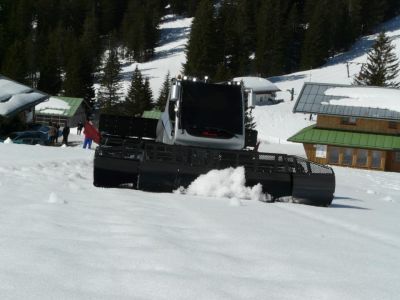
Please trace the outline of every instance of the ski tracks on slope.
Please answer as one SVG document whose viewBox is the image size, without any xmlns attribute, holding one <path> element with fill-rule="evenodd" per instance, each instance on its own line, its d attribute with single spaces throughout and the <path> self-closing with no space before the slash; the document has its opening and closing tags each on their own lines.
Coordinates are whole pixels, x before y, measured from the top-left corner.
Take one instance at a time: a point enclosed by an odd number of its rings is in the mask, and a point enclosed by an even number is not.
<svg viewBox="0 0 400 300">
<path fill-rule="evenodd" d="M 400 250 L 400 240 L 398 236 L 393 235 L 380 231 L 358 225 L 355 223 L 351 223 L 347 221 L 330 216 L 329 216 L 323 211 L 329 212 L 329 208 L 302 207 L 290 205 L 278 204 L 280 209 L 284 210 L 298 216 L 304 217 L 304 218 L 316 221 L 320 223 L 335 227 L 357 235 L 368 239 L 373 240 L 377 243 L 382 243 L 388 246 L 393 247 Z"/>
</svg>

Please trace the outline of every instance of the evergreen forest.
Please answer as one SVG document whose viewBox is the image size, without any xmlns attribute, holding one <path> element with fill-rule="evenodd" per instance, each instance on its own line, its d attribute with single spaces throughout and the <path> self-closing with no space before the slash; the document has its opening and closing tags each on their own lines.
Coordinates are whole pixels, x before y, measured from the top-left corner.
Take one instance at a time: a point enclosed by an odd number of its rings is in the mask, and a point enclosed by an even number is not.
<svg viewBox="0 0 400 300">
<path fill-rule="evenodd" d="M 121 57 L 138 62 L 151 61 L 159 36 L 159 25 L 163 15 L 172 14 L 194 17 L 192 31 L 186 51 L 187 63 L 182 67 L 186 74 L 199 77 L 207 75 L 216 80 L 223 80 L 240 75 L 258 75 L 266 77 L 317 67 L 323 64 L 330 57 L 347 50 L 358 37 L 370 33 L 376 25 L 397 15 L 400 11 L 400 1 L 394 0 L 200 0 L 0 0 L 0 73 L 20 82 L 30 85 L 50 94 L 83 97 L 90 103 L 94 100 L 93 83 L 106 80 L 95 76 L 107 66 L 105 52 L 115 60 Z M 105 103 L 110 103 L 110 93 L 117 95 L 119 91 L 109 91 L 102 96 Z M 148 85 L 143 77 L 143 84 Z"/>
</svg>

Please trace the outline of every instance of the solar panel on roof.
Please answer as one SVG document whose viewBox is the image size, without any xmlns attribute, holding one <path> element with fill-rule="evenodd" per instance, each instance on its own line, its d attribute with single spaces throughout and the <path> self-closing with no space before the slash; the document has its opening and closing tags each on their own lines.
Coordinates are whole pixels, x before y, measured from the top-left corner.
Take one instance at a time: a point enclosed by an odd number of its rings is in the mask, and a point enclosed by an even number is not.
<svg viewBox="0 0 400 300">
<path fill-rule="evenodd" d="M 345 87 L 358 88 L 355 86 L 335 84 L 313 83 L 305 82 L 302 89 L 295 104 L 293 111 L 303 113 L 318 113 L 336 115 L 384 119 L 395 120 L 400 120 L 400 113 L 395 111 L 384 109 L 353 106 L 342 106 L 326 104 L 331 100 L 342 99 L 345 97 L 331 96 L 325 95 L 325 93 L 328 89 L 341 87 L 347 88 Z"/>
</svg>

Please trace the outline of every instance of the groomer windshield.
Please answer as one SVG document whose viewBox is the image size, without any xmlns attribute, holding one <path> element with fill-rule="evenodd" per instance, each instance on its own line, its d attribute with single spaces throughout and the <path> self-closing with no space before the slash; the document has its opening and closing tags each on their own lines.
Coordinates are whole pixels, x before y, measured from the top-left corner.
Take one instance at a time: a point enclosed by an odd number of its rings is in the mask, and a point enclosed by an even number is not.
<svg viewBox="0 0 400 300">
<path fill-rule="evenodd" d="M 205 133 L 210 135 L 210 137 L 223 138 L 231 138 L 237 135 L 243 135 L 243 103 L 241 86 L 237 85 L 205 84 L 200 82 L 182 81 L 181 126 L 185 130 L 190 134 L 196 136 L 204 136 Z"/>
</svg>

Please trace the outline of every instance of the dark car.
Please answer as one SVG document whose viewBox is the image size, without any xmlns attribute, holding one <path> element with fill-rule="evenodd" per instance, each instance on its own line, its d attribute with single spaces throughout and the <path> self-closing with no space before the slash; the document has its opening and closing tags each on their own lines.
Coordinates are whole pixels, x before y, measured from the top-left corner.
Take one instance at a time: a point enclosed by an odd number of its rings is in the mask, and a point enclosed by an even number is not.
<svg viewBox="0 0 400 300">
<path fill-rule="evenodd" d="M 49 143 L 48 134 L 44 132 L 38 131 L 23 131 L 19 132 L 14 132 L 9 135 L 9 137 L 12 141 L 12 142 L 16 144 L 20 144 L 37 145 L 35 144 L 44 145 L 48 145 Z"/>
</svg>

